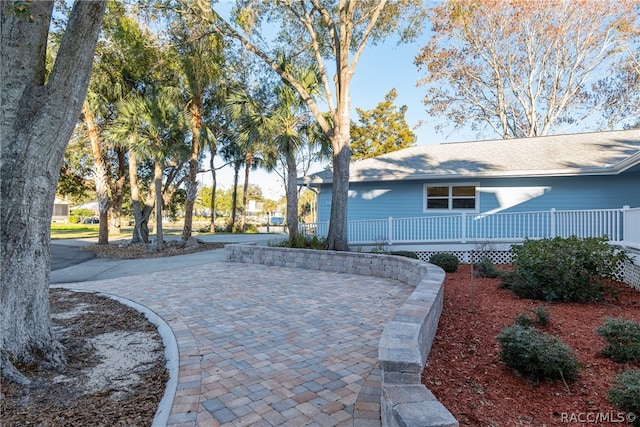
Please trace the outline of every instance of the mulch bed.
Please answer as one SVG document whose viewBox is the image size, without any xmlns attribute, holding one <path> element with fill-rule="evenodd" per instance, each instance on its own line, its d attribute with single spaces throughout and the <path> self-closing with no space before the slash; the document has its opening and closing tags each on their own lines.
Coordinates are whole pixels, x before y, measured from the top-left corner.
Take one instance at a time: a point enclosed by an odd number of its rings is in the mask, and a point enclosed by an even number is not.
<svg viewBox="0 0 640 427">
<path fill-rule="evenodd" d="M 597 416 L 604 417 L 604 421 L 591 425 L 621 425 L 619 416 L 627 416 L 607 401 L 607 393 L 614 377 L 628 368 L 640 368 L 640 364 L 617 364 L 599 354 L 604 347 L 604 340 L 595 332 L 607 316 L 618 317 L 640 321 L 640 293 L 623 284 L 614 284 L 615 297 L 610 295 L 605 302 L 588 304 L 570 303 L 551 304 L 540 301 L 518 299 L 510 290 L 499 289 L 500 279 L 472 278 L 470 266 L 461 264 L 457 273 L 448 273 L 446 277 L 444 307 L 437 333 L 423 376 L 423 382 L 449 410 L 462 425 L 485 426 L 557 426 L 583 422 Z M 542 382 L 534 384 L 516 373 L 499 360 L 500 348 L 495 338 L 504 327 L 512 325 L 519 312 L 529 315 L 541 304 L 550 314 L 550 322 L 543 330 L 558 337 L 572 348 L 582 366 L 578 379 L 567 387 L 561 382 Z M 606 416 L 615 421 L 606 422 Z"/>
<path fill-rule="evenodd" d="M 166 243 L 161 251 L 154 250 L 152 246 L 144 243 L 122 244 L 93 245 L 84 247 L 83 250 L 94 252 L 98 258 L 133 259 L 167 257 L 181 255 L 222 248 L 229 243 L 217 242 L 207 242 L 199 241 L 197 246 L 181 248 L 176 241 L 171 241 Z"/>
</svg>

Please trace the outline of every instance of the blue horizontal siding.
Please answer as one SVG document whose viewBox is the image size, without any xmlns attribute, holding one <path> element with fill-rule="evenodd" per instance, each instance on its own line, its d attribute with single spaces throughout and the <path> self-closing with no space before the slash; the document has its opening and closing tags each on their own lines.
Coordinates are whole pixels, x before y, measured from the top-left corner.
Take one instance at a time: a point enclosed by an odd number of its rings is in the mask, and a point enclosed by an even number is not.
<svg viewBox="0 0 640 427">
<path fill-rule="evenodd" d="M 626 205 L 634 207 L 640 206 L 640 173 L 635 172 L 612 176 L 548 177 L 471 179 L 457 180 L 443 179 L 442 182 L 450 184 L 474 182 L 478 184 L 479 200 L 479 213 L 543 211 L 553 208 L 560 210 L 607 209 L 620 208 Z M 425 183 L 436 183 L 439 181 L 406 181 L 351 183 L 348 204 L 348 221 L 390 218 L 409 218 L 448 214 L 444 212 L 430 214 L 423 212 L 423 191 Z M 329 220 L 331 204 L 331 185 L 323 185 L 318 196 L 318 220 L 325 223 Z"/>
</svg>

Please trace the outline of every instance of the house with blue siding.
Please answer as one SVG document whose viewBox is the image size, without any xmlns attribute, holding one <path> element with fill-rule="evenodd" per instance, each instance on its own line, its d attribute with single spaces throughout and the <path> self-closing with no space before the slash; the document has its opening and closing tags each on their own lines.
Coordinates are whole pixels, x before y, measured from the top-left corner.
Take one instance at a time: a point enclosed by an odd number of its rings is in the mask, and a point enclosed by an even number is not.
<svg viewBox="0 0 640 427">
<path fill-rule="evenodd" d="M 372 244 L 378 242 L 400 245 L 424 243 L 515 242 L 527 237 L 533 238 L 554 235 L 581 235 L 581 229 L 595 227 L 593 220 L 575 212 L 610 216 L 617 224 L 583 234 L 606 234 L 614 241 L 623 237 L 624 227 L 621 216 L 625 207 L 640 208 L 640 130 L 627 130 L 535 137 L 529 138 L 449 143 L 416 146 L 369 159 L 353 162 L 350 167 L 348 213 L 350 244 Z M 317 195 L 317 231 L 328 224 L 331 206 L 332 173 L 327 170 L 298 179 L 298 184 L 313 187 Z M 568 218 L 567 212 L 577 213 Z"/>
</svg>

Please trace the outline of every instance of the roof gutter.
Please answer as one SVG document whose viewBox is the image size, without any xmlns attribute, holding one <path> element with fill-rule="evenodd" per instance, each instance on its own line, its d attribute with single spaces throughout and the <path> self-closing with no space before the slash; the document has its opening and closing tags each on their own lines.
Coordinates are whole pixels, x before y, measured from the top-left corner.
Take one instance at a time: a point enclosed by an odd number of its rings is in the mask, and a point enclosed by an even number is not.
<svg viewBox="0 0 640 427">
<path fill-rule="evenodd" d="M 619 164 L 614 167 L 610 166 L 606 167 L 598 167 L 575 169 L 566 169 L 543 171 L 523 171 L 493 172 L 489 174 L 476 173 L 472 174 L 410 174 L 379 177 L 367 177 L 365 178 L 355 177 L 350 178 L 349 183 L 372 182 L 384 182 L 402 180 L 439 180 L 462 179 L 495 178 L 516 178 L 539 177 L 580 176 L 591 176 L 616 175 L 635 165 L 633 162 L 624 162 L 624 165 Z M 332 178 L 324 179 L 320 177 L 309 178 L 304 176 L 299 182 L 303 182 L 298 185 L 308 186 L 330 184 L 333 182 Z M 640 160 L 639 155 L 637 160 Z"/>
</svg>

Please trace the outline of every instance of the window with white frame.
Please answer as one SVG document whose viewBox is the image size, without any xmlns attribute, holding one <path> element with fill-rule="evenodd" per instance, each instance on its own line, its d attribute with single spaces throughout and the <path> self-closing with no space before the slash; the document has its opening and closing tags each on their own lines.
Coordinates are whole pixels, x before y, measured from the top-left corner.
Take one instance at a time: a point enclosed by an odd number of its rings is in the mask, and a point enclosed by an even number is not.
<svg viewBox="0 0 640 427">
<path fill-rule="evenodd" d="M 424 208 L 425 212 L 434 211 L 476 211 L 478 205 L 476 189 L 477 185 L 465 183 L 466 184 L 424 184 Z"/>
</svg>

